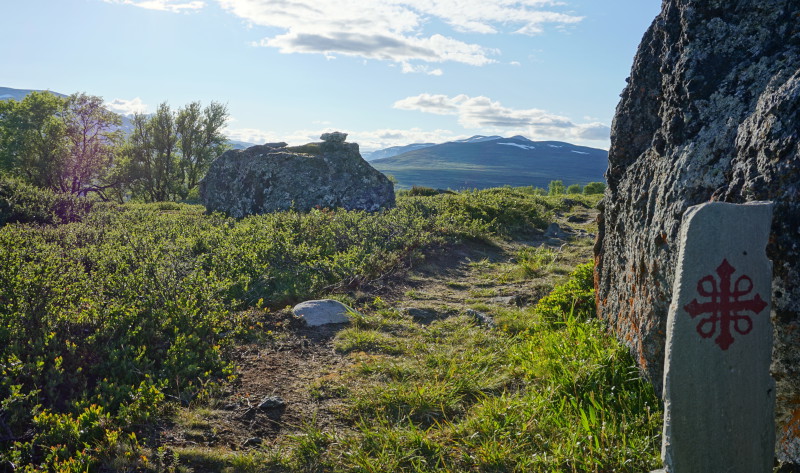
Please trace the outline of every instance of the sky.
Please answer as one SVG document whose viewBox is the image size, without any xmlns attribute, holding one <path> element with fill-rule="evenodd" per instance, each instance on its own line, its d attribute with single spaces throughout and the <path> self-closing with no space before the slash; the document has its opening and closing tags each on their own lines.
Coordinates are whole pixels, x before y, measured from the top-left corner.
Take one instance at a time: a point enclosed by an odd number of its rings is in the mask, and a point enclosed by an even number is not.
<svg viewBox="0 0 800 473">
<path fill-rule="evenodd" d="M 296 145 L 318 140 L 322 132 L 343 131 L 365 151 L 419 142 L 443 142 L 478 135 L 524 136 L 533 140 L 556 140 L 608 150 L 610 124 L 641 36 L 661 9 L 658 0 L 100 0 L 6 0 L 0 4 L 0 86 L 102 96 L 109 108 L 120 113 L 151 113 L 164 101 L 175 109 L 193 101 L 225 103 L 231 116 L 225 133 L 232 139 L 256 143 L 283 141 Z"/>
</svg>

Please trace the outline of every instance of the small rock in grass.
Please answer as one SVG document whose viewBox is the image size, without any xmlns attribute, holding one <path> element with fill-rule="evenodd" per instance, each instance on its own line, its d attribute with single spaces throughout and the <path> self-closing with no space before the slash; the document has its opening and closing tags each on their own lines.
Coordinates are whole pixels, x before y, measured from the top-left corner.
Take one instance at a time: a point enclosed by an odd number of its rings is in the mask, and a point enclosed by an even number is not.
<svg viewBox="0 0 800 473">
<path fill-rule="evenodd" d="M 550 224 L 545 232 L 545 237 L 554 238 L 560 238 L 563 234 L 561 227 L 556 223 L 554 222 Z"/>
<path fill-rule="evenodd" d="M 432 309 L 418 308 L 409 307 L 399 308 L 399 312 L 400 312 L 409 316 L 415 321 L 421 323 L 429 323 L 435 320 L 441 319 L 442 317 L 438 312 Z"/>
<path fill-rule="evenodd" d="M 499 296 L 489 299 L 489 303 L 500 305 L 517 306 L 522 305 L 522 298 L 518 295 L 513 295 L 511 296 Z"/>
<path fill-rule="evenodd" d="M 492 317 L 488 315 L 478 311 L 472 309 L 468 309 L 464 312 L 475 320 L 478 325 L 487 327 L 488 328 L 495 328 L 495 323 Z"/>
<path fill-rule="evenodd" d="M 254 437 L 247 439 L 242 445 L 243 448 L 252 447 L 257 447 L 261 445 L 263 441 L 262 438 L 258 437 Z"/>
<path fill-rule="evenodd" d="M 282 398 L 278 396 L 267 396 L 260 402 L 257 408 L 261 410 L 269 410 L 282 408 L 286 406 L 286 402 Z"/>
<path fill-rule="evenodd" d="M 338 301 L 329 299 L 307 301 L 296 305 L 292 310 L 293 314 L 306 322 L 307 326 L 312 327 L 330 324 L 345 324 L 350 322 L 348 314 L 354 312 L 354 310 Z"/>
</svg>

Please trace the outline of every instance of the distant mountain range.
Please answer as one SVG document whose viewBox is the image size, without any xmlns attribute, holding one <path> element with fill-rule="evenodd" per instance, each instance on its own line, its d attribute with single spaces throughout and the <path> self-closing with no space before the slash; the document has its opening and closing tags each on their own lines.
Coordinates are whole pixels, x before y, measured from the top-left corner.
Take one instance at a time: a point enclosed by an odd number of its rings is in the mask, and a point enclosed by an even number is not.
<svg viewBox="0 0 800 473">
<path fill-rule="evenodd" d="M 34 91 L 40 91 L 42 90 L 22 89 L 17 89 L 4 87 L 0 87 L 0 100 L 6 100 L 10 99 L 17 100 L 21 100 L 30 93 Z M 56 92 L 51 91 L 46 91 L 63 98 L 67 95 Z"/>
<path fill-rule="evenodd" d="M 437 145 L 435 143 L 417 143 L 403 146 L 396 146 L 369 152 L 361 152 L 362 156 L 365 160 L 370 161 L 381 159 L 388 158 L 407 152 L 429 147 Z"/>
<path fill-rule="evenodd" d="M 565 185 L 604 181 L 603 175 L 607 168 L 608 153 L 604 150 L 554 141 L 532 141 L 520 135 L 509 137 L 477 135 L 467 139 L 438 144 L 418 144 L 381 150 L 369 154 L 370 164 L 379 171 L 394 176 L 400 189 L 421 186 L 444 189 L 487 188 L 507 185 L 547 187 L 551 180 L 562 180 Z M 375 159 L 376 152 L 380 158 Z"/>
</svg>

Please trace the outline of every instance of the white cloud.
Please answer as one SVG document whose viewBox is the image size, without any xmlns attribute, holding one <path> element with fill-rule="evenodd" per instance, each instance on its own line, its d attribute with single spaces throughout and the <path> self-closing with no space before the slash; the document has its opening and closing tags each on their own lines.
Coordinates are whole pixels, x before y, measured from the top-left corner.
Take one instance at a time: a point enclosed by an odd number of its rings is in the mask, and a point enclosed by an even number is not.
<svg viewBox="0 0 800 473">
<path fill-rule="evenodd" d="M 346 31 L 323 34 L 312 32 L 293 32 L 261 40 L 257 45 L 276 48 L 284 54 L 300 53 L 322 54 L 329 58 L 336 54 L 361 57 L 372 59 L 400 62 L 415 60 L 430 62 L 454 61 L 479 66 L 496 62 L 488 56 L 497 52 L 477 45 L 469 44 L 436 34 L 428 38 L 411 38 L 389 33 L 354 33 Z"/>
<path fill-rule="evenodd" d="M 542 33 L 547 25 L 570 25 L 581 21 L 582 17 L 555 11 L 563 5 L 559 2 L 543 0 L 341 0 L 334 2 L 311 0 L 216 0 L 223 8 L 251 24 L 282 29 L 282 33 L 262 39 L 258 45 L 275 48 L 284 53 L 340 54 L 403 63 L 418 61 L 433 63 L 451 61 L 480 66 L 494 62 L 495 50 L 440 34 L 425 33 L 425 28 L 434 20 L 443 22 L 457 32 L 485 34 L 516 33 L 529 35 Z"/>
<path fill-rule="evenodd" d="M 409 97 L 396 101 L 392 108 L 404 110 L 414 110 L 441 115 L 458 115 L 460 108 L 460 104 L 464 99 L 469 98 L 465 95 L 461 95 L 451 98 L 445 95 L 438 94 L 434 95 L 424 93 L 417 96 Z"/>
<path fill-rule="evenodd" d="M 404 74 L 409 73 L 421 73 L 429 75 L 438 76 L 443 75 L 443 71 L 439 68 L 433 69 L 426 65 L 413 65 L 407 62 L 402 62 L 402 71 Z"/>
<path fill-rule="evenodd" d="M 382 129 L 370 131 L 354 131 L 348 137 L 348 141 L 358 142 L 362 151 L 370 151 L 395 146 L 403 146 L 414 143 L 439 143 L 466 138 L 469 136 L 462 134 L 457 134 L 449 130 L 442 129 L 430 130 L 423 130 L 419 128 L 413 128 L 409 129 Z"/>
<path fill-rule="evenodd" d="M 321 54 L 331 59 L 337 54 L 402 63 L 413 61 L 438 63 L 450 61 L 479 66 L 497 62 L 491 57 L 497 54 L 497 50 L 425 30 L 435 21 L 446 24 L 453 32 L 473 34 L 504 34 L 513 33 L 527 35 L 541 34 L 549 24 L 557 28 L 572 25 L 581 21 L 582 17 L 560 11 L 564 6 L 563 2 L 544 0 L 339 0 L 335 2 L 314 0 L 216 0 L 223 9 L 246 21 L 249 27 L 260 26 L 279 29 L 278 33 L 251 44 L 278 49 L 283 53 Z M 163 11 L 178 12 L 198 10 L 206 6 L 205 0 L 102 0 L 108 3 L 122 4 Z M 429 74 L 437 75 L 442 71 L 434 68 Z"/>
<path fill-rule="evenodd" d="M 192 11 L 199 10 L 205 7 L 205 2 L 197 0 L 188 1 L 182 0 L 103 0 L 108 3 L 124 4 L 152 10 L 166 11 L 175 13 L 179 13 L 185 11 Z"/>
<path fill-rule="evenodd" d="M 577 138 L 591 140 L 610 140 L 610 128 L 608 125 L 597 122 L 593 123 L 583 124 L 576 126 L 572 131 Z"/>
<path fill-rule="evenodd" d="M 140 98 L 136 96 L 136 98 L 129 100 L 117 98 L 110 102 L 104 103 L 105 107 L 117 113 L 124 115 L 130 115 L 136 113 L 147 113 L 148 105 L 144 104 Z"/>
<path fill-rule="evenodd" d="M 258 144 L 273 142 L 286 142 L 292 145 L 299 145 L 314 141 L 318 141 L 322 131 L 310 130 L 299 130 L 288 134 L 284 133 L 283 134 L 252 128 L 231 128 L 229 127 L 224 130 L 225 135 L 230 139 L 240 141 Z"/>
<path fill-rule="evenodd" d="M 515 109 L 503 106 L 501 103 L 484 96 L 472 97 L 463 94 L 452 97 L 444 95 L 421 94 L 399 100 L 392 106 L 397 109 L 419 111 L 432 114 L 457 116 L 460 125 L 468 129 L 479 129 L 486 133 L 507 133 L 512 132 L 524 134 L 533 139 L 553 139 L 576 142 L 597 141 L 608 142 L 611 129 L 607 125 L 597 122 L 582 124 L 575 124 L 569 118 L 538 109 Z"/>
</svg>

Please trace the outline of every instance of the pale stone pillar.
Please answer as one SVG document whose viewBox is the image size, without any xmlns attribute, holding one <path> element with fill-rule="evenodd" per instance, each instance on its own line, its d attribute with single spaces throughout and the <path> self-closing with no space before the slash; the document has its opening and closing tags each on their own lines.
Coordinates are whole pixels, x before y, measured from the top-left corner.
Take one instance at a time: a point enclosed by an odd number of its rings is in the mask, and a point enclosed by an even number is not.
<svg viewBox="0 0 800 473">
<path fill-rule="evenodd" d="M 772 212 L 772 203 L 760 202 L 741 205 L 714 202 L 690 207 L 683 217 L 673 297 L 668 314 L 664 382 L 665 415 L 662 454 L 666 471 L 670 473 L 768 473 L 772 471 L 774 452 L 774 382 L 769 373 L 772 352 L 771 285 L 772 266 L 765 253 L 770 231 Z"/>
</svg>

